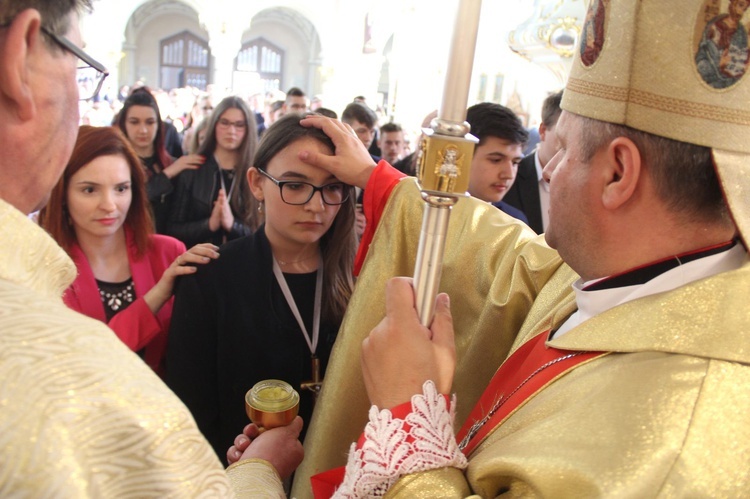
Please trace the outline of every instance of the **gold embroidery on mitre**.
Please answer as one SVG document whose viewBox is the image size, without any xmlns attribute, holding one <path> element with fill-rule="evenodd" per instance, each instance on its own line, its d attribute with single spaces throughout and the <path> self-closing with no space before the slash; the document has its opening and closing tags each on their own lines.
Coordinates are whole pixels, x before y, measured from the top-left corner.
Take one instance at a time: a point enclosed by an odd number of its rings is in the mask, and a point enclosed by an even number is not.
<svg viewBox="0 0 750 499">
<path fill-rule="evenodd" d="M 683 116 L 746 126 L 750 126 L 750 112 L 734 108 L 723 107 L 686 100 L 669 97 L 641 90 L 610 86 L 602 83 L 594 83 L 574 78 L 570 78 L 567 85 L 567 89 L 581 94 L 615 101 L 626 102 L 664 111 Z"/>
<path fill-rule="evenodd" d="M 657 109 L 694 118 L 700 118 L 708 120 L 748 126 L 750 123 L 750 113 L 738 109 L 730 108 L 673 98 L 633 89 L 631 92 L 630 102 L 648 107 Z"/>
<path fill-rule="evenodd" d="M 566 90 L 569 90 L 583 94 L 615 101 L 627 102 L 629 97 L 629 92 L 628 88 L 617 87 L 601 83 L 592 82 L 570 77 L 566 86 Z"/>
<path fill-rule="evenodd" d="M 750 4 L 750 0 L 706 0 L 697 18 L 694 35 L 694 58 L 696 70 L 702 81 L 714 89 L 723 89 L 733 86 L 745 75 L 750 59 L 750 46 L 748 42 L 748 29 L 746 14 Z"/>
</svg>

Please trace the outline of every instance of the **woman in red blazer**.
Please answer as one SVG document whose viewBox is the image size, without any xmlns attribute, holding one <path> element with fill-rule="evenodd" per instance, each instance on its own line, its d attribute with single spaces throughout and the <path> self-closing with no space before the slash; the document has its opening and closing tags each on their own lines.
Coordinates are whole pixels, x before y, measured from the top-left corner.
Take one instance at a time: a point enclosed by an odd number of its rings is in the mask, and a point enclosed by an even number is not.
<svg viewBox="0 0 750 499">
<path fill-rule="evenodd" d="M 76 264 L 78 276 L 62 297 L 69 307 L 91 317 L 105 322 L 130 349 L 139 353 L 157 373 L 162 374 L 162 366 L 172 308 L 174 280 L 178 276 L 196 272 L 194 264 L 205 263 L 219 255 L 212 244 L 200 244 L 186 251 L 183 243 L 171 237 L 154 234 L 145 190 L 144 175 L 140 162 L 126 138 L 115 128 L 82 126 L 71 158 L 60 180 L 53 190 L 48 204 L 40 214 L 40 223 L 68 253 Z"/>
</svg>

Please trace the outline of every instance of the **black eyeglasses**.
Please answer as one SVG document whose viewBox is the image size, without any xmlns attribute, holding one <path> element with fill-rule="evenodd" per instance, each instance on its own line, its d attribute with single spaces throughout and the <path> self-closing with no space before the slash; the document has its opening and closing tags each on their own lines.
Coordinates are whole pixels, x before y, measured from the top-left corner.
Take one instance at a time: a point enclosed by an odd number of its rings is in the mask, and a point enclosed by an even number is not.
<svg viewBox="0 0 750 499">
<path fill-rule="evenodd" d="M 303 205 L 309 202 L 317 191 L 320 191 L 323 202 L 328 205 L 340 205 L 347 201 L 349 197 L 349 190 L 346 184 L 339 182 L 335 182 L 319 186 L 304 182 L 294 180 L 290 181 L 282 181 L 278 180 L 263 170 L 258 169 L 259 172 L 271 180 L 279 187 L 282 200 L 286 203 L 292 205 Z"/>
<path fill-rule="evenodd" d="M 105 66 L 94 59 L 64 36 L 58 36 L 42 25 L 41 30 L 64 49 L 69 51 L 81 60 L 86 65 L 77 67 L 77 80 L 79 92 L 79 100 L 88 100 L 94 98 L 99 92 L 103 84 L 104 80 L 109 74 Z"/>
<path fill-rule="evenodd" d="M 55 34 L 45 27 L 41 25 L 41 30 L 63 49 L 72 53 L 86 65 L 77 67 L 77 81 L 79 92 L 79 100 L 88 100 L 94 98 L 99 92 L 103 84 L 104 80 L 109 74 L 105 66 L 94 59 L 89 55 L 64 36 L 60 36 Z M 0 28 L 6 28 L 10 26 L 11 22 L 7 22 L 3 24 L 0 24 Z"/>
<path fill-rule="evenodd" d="M 232 126 L 237 129 L 241 130 L 245 129 L 247 125 L 245 121 L 237 121 L 235 122 L 222 118 L 218 122 L 219 127 L 228 128 Z"/>
</svg>

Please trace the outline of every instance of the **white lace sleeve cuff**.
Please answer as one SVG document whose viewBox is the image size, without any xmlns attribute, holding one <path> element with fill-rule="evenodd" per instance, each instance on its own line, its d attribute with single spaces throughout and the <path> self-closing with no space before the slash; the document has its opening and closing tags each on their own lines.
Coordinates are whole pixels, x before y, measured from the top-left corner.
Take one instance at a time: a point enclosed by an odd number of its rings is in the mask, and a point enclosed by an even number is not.
<svg viewBox="0 0 750 499">
<path fill-rule="evenodd" d="M 360 449 L 353 443 L 349 454 L 344 481 L 333 497 L 340 498 L 382 497 L 393 484 L 403 475 L 446 467 L 466 468 L 467 460 L 458 447 L 453 430 L 453 422 L 455 418 L 455 396 L 451 399 L 450 408 L 444 396 L 438 393 L 432 380 L 423 384 L 423 394 L 413 396 L 411 400 L 411 411 L 404 419 L 394 418 L 389 409 L 378 411 L 376 406 L 371 406 L 369 414 L 369 421 L 364 430 L 365 441 Z"/>
</svg>

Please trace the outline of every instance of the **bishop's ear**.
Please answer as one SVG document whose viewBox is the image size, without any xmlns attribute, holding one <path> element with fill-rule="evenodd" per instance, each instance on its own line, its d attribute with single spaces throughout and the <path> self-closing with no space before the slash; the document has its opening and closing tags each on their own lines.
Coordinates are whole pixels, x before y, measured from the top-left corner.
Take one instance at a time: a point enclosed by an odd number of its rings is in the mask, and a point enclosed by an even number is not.
<svg viewBox="0 0 750 499">
<path fill-rule="evenodd" d="M 602 196 L 603 205 L 608 209 L 613 210 L 618 208 L 631 199 L 636 191 L 642 174 L 642 159 L 640 151 L 633 141 L 625 137 L 618 137 L 611 141 L 606 150 L 606 166 L 604 171 L 605 181 Z"/>
<path fill-rule="evenodd" d="M 6 29 L 5 37 L 0 48 L 1 52 L 0 63 L 0 93 L 8 108 L 14 113 L 16 118 L 22 121 L 32 120 L 36 113 L 33 95 L 34 90 L 33 79 L 42 62 L 38 58 L 48 50 L 42 37 L 40 13 L 34 9 L 26 9 L 17 15 Z"/>
</svg>

